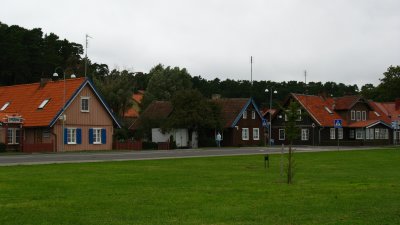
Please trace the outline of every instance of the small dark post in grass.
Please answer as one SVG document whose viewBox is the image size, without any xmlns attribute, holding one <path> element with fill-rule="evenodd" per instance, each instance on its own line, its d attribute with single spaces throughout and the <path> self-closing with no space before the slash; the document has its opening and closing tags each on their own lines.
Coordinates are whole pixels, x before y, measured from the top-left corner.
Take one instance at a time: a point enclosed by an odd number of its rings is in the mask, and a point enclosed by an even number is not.
<svg viewBox="0 0 400 225">
<path fill-rule="evenodd" d="M 267 168 L 268 167 L 269 169 L 269 156 L 267 153 L 264 157 L 264 167 Z"/>
</svg>

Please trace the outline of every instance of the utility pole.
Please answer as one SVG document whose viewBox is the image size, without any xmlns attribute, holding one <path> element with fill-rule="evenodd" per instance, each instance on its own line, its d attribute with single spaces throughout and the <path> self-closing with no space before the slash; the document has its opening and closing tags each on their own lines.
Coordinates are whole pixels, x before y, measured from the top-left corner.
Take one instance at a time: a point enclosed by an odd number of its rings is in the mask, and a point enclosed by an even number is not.
<svg viewBox="0 0 400 225">
<path fill-rule="evenodd" d="M 85 36 L 86 40 L 85 43 L 85 79 L 87 75 L 87 65 L 88 59 L 87 54 L 88 42 L 88 38 L 93 38 L 87 34 Z"/>
</svg>

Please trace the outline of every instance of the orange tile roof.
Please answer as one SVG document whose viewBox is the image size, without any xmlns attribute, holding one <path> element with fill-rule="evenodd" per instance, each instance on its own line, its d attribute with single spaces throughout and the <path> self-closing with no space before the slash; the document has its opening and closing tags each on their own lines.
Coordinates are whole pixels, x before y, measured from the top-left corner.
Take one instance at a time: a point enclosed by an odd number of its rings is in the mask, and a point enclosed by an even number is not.
<svg viewBox="0 0 400 225">
<path fill-rule="evenodd" d="M 132 96 L 132 99 L 136 102 L 140 104 L 142 100 L 144 95 L 144 91 L 143 90 L 139 90 L 138 93 L 134 93 Z"/>
<path fill-rule="evenodd" d="M 352 123 L 347 123 L 346 119 L 341 117 L 335 110 L 350 109 L 356 103 L 361 99 L 361 97 L 355 96 L 347 96 L 339 98 L 325 98 L 321 96 L 308 95 L 298 94 L 293 93 L 292 96 L 300 103 L 302 107 L 306 109 L 309 115 L 321 126 L 332 127 L 335 119 L 342 119 L 342 126 L 347 127 L 365 127 L 377 122 L 381 121 L 387 124 L 390 124 L 390 120 L 380 105 L 382 103 L 378 103 L 370 101 L 365 101 L 371 108 L 368 116 L 369 120 L 365 121 L 360 121 Z M 339 101 L 339 109 L 338 109 L 337 105 Z M 335 109 L 332 108 L 335 106 Z"/>
<path fill-rule="evenodd" d="M 385 114 L 387 118 L 388 122 L 395 121 L 399 121 L 400 119 L 400 109 L 396 109 L 396 103 L 394 102 L 382 102 L 384 103 L 373 102 L 372 104 L 376 105 L 376 106 L 381 112 L 381 114 Z"/>
<path fill-rule="evenodd" d="M 124 114 L 124 117 L 136 118 L 139 117 L 139 114 L 137 110 L 133 108 L 128 109 Z"/>
<path fill-rule="evenodd" d="M 292 94 L 298 101 L 302 106 L 304 108 L 305 108 L 312 118 L 321 126 L 325 126 L 329 127 L 333 126 L 335 118 L 336 119 L 341 119 L 341 117 L 338 113 L 334 111 L 332 107 L 334 103 L 334 99 L 332 98 L 324 98 L 320 96 L 307 95 L 299 94 Z M 343 120 L 343 126 L 347 126 L 347 122 Z"/>
<path fill-rule="evenodd" d="M 50 81 L 41 88 L 40 83 L 26 84 L 0 87 L 0 109 L 6 102 L 10 102 L 10 105 L 0 113 L 11 113 L 16 112 L 22 116 L 24 120 L 23 124 L 26 127 L 33 127 L 48 126 L 62 108 L 64 100 L 64 81 Z M 65 79 L 65 101 L 67 102 L 75 93 L 84 82 L 86 78 L 77 78 L 73 79 Z M 49 102 L 45 105 L 43 109 L 38 109 L 39 105 L 48 98 Z"/>
</svg>

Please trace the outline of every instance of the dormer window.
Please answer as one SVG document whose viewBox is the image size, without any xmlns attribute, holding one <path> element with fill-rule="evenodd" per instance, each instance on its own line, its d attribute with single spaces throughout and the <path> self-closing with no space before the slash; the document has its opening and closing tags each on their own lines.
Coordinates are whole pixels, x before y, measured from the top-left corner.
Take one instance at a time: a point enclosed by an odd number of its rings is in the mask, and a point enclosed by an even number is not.
<svg viewBox="0 0 400 225">
<path fill-rule="evenodd" d="M 43 101 L 39 106 L 38 109 L 43 109 L 50 100 L 51 99 L 46 99 L 44 100 Z"/>
<path fill-rule="evenodd" d="M 256 118 L 255 114 L 256 115 L 254 110 L 253 112 L 252 110 L 252 119 L 255 119 Z"/>
<path fill-rule="evenodd" d="M 10 104 L 10 102 L 6 102 L 2 107 L 0 110 L 0 111 L 4 111 Z"/>
<path fill-rule="evenodd" d="M 243 119 L 247 119 L 247 111 L 244 111 L 243 114 Z"/>
<path fill-rule="evenodd" d="M 378 112 L 374 111 L 375 115 L 379 117 L 381 116 Z"/>
<path fill-rule="evenodd" d="M 359 121 L 361 120 L 361 111 L 357 111 L 356 114 L 356 120 Z"/>
</svg>

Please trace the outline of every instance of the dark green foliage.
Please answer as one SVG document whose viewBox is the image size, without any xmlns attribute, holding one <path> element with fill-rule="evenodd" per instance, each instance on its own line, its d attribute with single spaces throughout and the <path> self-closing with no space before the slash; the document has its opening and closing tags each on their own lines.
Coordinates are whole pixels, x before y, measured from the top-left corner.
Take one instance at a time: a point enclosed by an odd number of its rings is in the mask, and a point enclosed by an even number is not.
<svg viewBox="0 0 400 225">
<path fill-rule="evenodd" d="M 148 83 L 146 91 L 143 97 L 142 104 L 142 109 L 145 109 L 152 101 L 157 100 L 171 100 L 172 96 L 174 96 L 175 92 L 182 90 L 191 89 L 192 86 L 191 77 L 185 68 L 181 69 L 177 67 L 172 68 L 168 66 L 165 69 L 163 65 L 159 64 L 151 69 L 148 76 L 150 77 Z"/>
<path fill-rule="evenodd" d="M 179 128 L 188 128 L 190 132 L 193 130 L 197 131 L 201 129 L 216 129 L 221 127 L 220 120 L 220 108 L 213 102 L 209 101 L 203 97 L 199 91 L 195 90 L 183 90 L 175 93 L 174 97 L 172 99 L 173 110 L 166 122 L 162 127 L 166 129 Z"/>
<path fill-rule="evenodd" d="M 0 152 L 5 152 L 6 150 L 6 144 L 1 142 L 0 143 Z"/>
<path fill-rule="evenodd" d="M 44 35 L 40 28 L 36 28 L 29 30 L 15 25 L 9 26 L 0 22 L 0 85 L 11 85 L 16 84 L 37 82 L 42 78 L 51 78 L 56 67 L 61 67 L 63 71 L 67 75 L 74 73 L 80 75 L 78 72 L 82 65 L 82 60 L 80 55 L 84 53 L 82 45 L 65 40 L 60 40 L 58 36 L 52 33 Z"/>
</svg>

